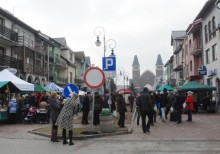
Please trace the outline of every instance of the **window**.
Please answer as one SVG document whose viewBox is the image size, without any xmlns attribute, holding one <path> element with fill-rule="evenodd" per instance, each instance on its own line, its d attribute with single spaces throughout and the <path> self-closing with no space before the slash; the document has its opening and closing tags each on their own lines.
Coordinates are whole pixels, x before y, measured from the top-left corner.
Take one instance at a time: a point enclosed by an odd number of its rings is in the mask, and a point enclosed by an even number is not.
<svg viewBox="0 0 220 154">
<path fill-rule="evenodd" d="M 212 78 L 208 78 L 210 79 L 207 79 L 207 85 L 212 86 Z"/>
<path fill-rule="evenodd" d="M 72 61 L 73 61 L 73 55 L 70 51 L 69 53 L 69 60 Z"/>
<path fill-rule="evenodd" d="M 30 64 L 30 59 L 31 58 L 27 57 L 27 64 Z"/>
<path fill-rule="evenodd" d="M 0 25 L 4 26 L 4 19 L 2 18 L 0 18 Z"/>
<path fill-rule="evenodd" d="M 208 48 L 206 51 L 206 64 L 209 64 L 210 62 L 210 50 Z"/>
<path fill-rule="evenodd" d="M 217 45 L 216 44 L 212 46 L 212 59 L 213 61 L 217 60 Z"/>
<path fill-rule="evenodd" d="M 192 61 L 190 61 L 190 71 L 192 71 Z"/>
<path fill-rule="evenodd" d="M 211 32 L 212 34 L 211 29 L 211 22 L 209 20 L 208 26 L 209 38 L 210 41 L 212 38 Z"/>
<path fill-rule="evenodd" d="M 70 80 L 69 79 L 70 83 L 73 83 L 72 72 L 69 72 L 69 76 Z"/>
<path fill-rule="evenodd" d="M 5 49 L 2 47 L 0 47 L 0 54 L 4 55 L 5 53 Z"/>
<path fill-rule="evenodd" d="M 208 40 L 208 36 L 207 26 L 207 24 L 205 27 L 205 41 L 207 44 Z"/>
<path fill-rule="evenodd" d="M 216 28 L 215 17 L 213 17 L 212 20 L 212 28 L 213 34 L 213 38 L 216 37 L 216 30 L 215 32 Z"/>
</svg>

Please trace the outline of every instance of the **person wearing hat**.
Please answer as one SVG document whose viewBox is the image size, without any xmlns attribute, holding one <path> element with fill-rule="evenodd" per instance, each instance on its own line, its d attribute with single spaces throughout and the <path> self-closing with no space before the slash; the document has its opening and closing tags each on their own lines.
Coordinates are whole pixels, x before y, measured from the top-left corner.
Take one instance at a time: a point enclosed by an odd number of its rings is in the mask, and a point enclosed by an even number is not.
<svg viewBox="0 0 220 154">
<path fill-rule="evenodd" d="M 98 92 L 95 92 L 94 103 L 94 111 L 93 115 L 94 115 L 93 121 L 93 125 L 96 125 L 94 126 L 99 125 L 100 125 L 100 121 L 99 114 L 100 114 L 102 110 L 103 102 L 102 98 Z"/>
<path fill-rule="evenodd" d="M 194 111 L 193 100 L 193 92 L 192 91 L 188 91 L 187 93 L 187 97 L 185 101 L 187 105 L 188 109 L 187 111 L 188 115 L 188 120 L 186 121 L 192 122 L 192 111 Z"/>
<path fill-rule="evenodd" d="M 70 99 L 66 100 L 62 109 L 58 117 L 56 122 L 56 126 L 57 126 L 63 129 L 62 132 L 63 140 L 63 144 L 67 144 L 66 135 L 66 130 L 69 130 L 69 145 L 73 145 L 74 143 L 72 142 L 73 128 L 73 117 L 77 112 L 78 103 L 77 98 L 78 98 L 78 94 L 74 93 Z"/>
</svg>

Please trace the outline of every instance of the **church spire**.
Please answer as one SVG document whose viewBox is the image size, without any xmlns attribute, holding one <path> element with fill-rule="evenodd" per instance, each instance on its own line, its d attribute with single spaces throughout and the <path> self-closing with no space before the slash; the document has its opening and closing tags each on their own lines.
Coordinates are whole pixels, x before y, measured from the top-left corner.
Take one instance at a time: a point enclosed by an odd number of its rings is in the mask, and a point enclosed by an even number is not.
<svg viewBox="0 0 220 154">
<path fill-rule="evenodd" d="M 160 54 L 158 54 L 156 65 L 163 65 L 162 59 Z"/>
<path fill-rule="evenodd" d="M 138 55 L 135 55 L 132 66 L 140 66 L 137 56 Z"/>
</svg>

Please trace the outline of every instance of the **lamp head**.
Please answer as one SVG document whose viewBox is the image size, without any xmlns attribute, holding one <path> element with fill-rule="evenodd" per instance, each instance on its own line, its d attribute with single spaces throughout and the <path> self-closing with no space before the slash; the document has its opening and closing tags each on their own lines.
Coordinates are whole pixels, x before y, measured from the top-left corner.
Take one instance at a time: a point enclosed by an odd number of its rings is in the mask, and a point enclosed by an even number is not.
<svg viewBox="0 0 220 154">
<path fill-rule="evenodd" d="M 101 46 L 101 40 L 100 42 L 99 37 L 97 37 L 97 41 L 95 43 L 97 47 Z"/>
<path fill-rule="evenodd" d="M 218 9 L 220 9 L 220 0 L 217 0 L 215 4 Z"/>
</svg>

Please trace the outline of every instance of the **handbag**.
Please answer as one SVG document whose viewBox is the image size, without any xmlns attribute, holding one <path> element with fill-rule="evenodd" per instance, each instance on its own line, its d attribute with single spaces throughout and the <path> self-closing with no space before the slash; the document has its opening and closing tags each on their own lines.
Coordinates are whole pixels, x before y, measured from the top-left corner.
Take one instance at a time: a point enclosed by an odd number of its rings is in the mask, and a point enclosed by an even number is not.
<svg viewBox="0 0 220 154">
<path fill-rule="evenodd" d="M 117 111 L 115 109 L 113 112 L 113 116 L 116 117 L 117 117 Z"/>
</svg>

